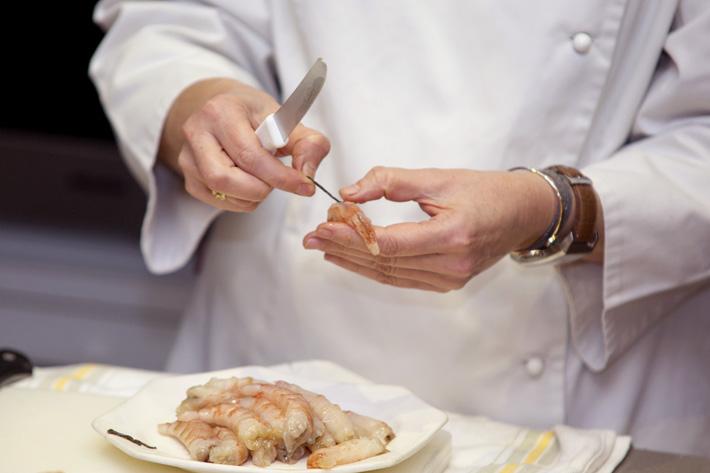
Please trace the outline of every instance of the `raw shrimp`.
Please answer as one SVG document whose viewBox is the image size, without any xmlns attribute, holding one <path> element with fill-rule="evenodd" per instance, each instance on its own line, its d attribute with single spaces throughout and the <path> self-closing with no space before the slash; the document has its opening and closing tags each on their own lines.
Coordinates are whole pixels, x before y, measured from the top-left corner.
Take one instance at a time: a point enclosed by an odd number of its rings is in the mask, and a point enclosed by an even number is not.
<svg viewBox="0 0 710 473">
<path fill-rule="evenodd" d="M 159 424 L 158 429 L 161 434 L 173 437 L 179 441 L 188 451 L 191 458 L 199 461 L 203 461 L 207 460 L 211 450 L 219 441 L 213 427 L 206 423 L 198 420 L 190 421 L 178 421 L 170 423 Z"/>
<path fill-rule="evenodd" d="M 362 239 L 370 253 L 375 256 L 380 255 L 380 249 L 377 240 L 375 231 L 370 220 L 362 211 L 358 205 L 350 202 L 342 202 L 331 205 L 328 211 L 327 222 L 340 222 L 348 225 L 355 230 Z"/>
<path fill-rule="evenodd" d="M 187 397 L 177 408 L 176 413 L 178 416 L 182 413 L 188 411 L 195 411 L 207 406 L 230 403 L 236 396 L 234 391 L 238 391 L 241 386 L 253 383 L 254 379 L 249 377 L 243 378 L 239 378 L 234 377 L 224 379 L 214 378 L 210 379 L 206 384 L 191 387 L 187 391 Z"/>
<path fill-rule="evenodd" d="M 294 463 L 304 456 L 305 452 L 303 445 L 294 445 L 291 438 L 285 432 L 287 423 L 287 419 L 282 410 L 274 403 L 263 397 L 260 392 L 254 397 L 249 397 L 235 398 L 232 402 L 240 406 L 251 410 L 257 414 L 262 421 L 271 427 L 277 438 L 276 446 L 277 450 L 277 460 L 287 463 Z M 288 448 L 286 440 L 290 440 Z"/>
<path fill-rule="evenodd" d="M 252 454 L 252 461 L 258 466 L 269 466 L 276 458 L 275 434 L 271 428 L 260 420 L 258 416 L 250 410 L 234 404 L 221 404 L 214 406 L 208 406 L 196 411 L 187 411 L 180 414 L 177 419 L 186 421 L 193 420 L 199 420 L 231 429 L 246 446 Z"/>
<path fill-rule="evenodd" d="M 159 425 L 159 432 L 178 438 L 194 459 L 222 464 L 239 465 L 251 458 L 254 465 L 264 467 L 277 460 L 287 463 L 295 463 L 309 453 L 307 464 L 309 468 L 328 468 L 365 459 L 386 451 L 385 446 L 394 436 L 394 432 L 385 422 L 349 411 L 344 411 L 325 397 L 284 381 L 273 383 L 259 381 L 249 377 L 241 378 L 232 377 L 225 379 L 214 378 L 203 385 L 188 388 L 186 399 L 177 408 L 178 421 Z"/>
<path fill-rule="evenodd" d="M 358 437 L 375 438 L 385 445 L 394 438 L 395 434 L 388 424 L 382 421 L 350 411 L 346 411 L 346 413 L 350 419 L 355 429 L 355 431 Z"/>
<path fill-rule="evenodd" d="M 263 397 L 282 409 L 286 418 L 283 430 L 283 439 L 287 451 L 290 455 L 301 446 L 313 442 L 314 436 L 313 420 L 309 403 L 301 395 L 283 387 L 263 382 L 256 382 L 239 387 L 239 394 L 243 397 Z"/>
<path fill-rule="evenodd" d="M 355 438 L 333 446 L 317 450 L 311 454 L 308 458 L 307 464 L 308 468 L 319 468 L 328 469 L 339 465 L 356 462 L 382 453 L 386 451 L 384 446 L 378 439 L 364 438 Z"/>
<path fill-rule="evenodd" d="M 352 423 L 348 416 L 336 405 L 327 400 L 324 396 L 310 392 L 296 385 L 288 383 L 284 381 L 277 381 L 276 385 L 290 390 L 303 396 L 309 403 L 313 411 L 321 420 L 336 442 L 339 443 L 352 439 L 356 436 L 354 428 Z"/>
<path fill-rule="evenodd" d="M 249 452 L 247 448 L 232 431 L 224 427 L 216 426 L 214 429 L 216 436 L 219 441 L 210 451 L 209 456 L 209 462 L 218 464 L 239 465 L 243 464 L 249 458 Z"/>
</svg>

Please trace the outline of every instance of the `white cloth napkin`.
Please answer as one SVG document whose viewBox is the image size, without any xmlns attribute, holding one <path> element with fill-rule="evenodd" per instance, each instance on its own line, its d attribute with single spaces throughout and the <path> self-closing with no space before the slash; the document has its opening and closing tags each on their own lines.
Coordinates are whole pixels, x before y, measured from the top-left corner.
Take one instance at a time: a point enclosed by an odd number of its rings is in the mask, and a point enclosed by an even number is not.
<svg viewBox="0 0 710 473">
<path fill-rule="evenodd" d="M 480 417 L 470 417 L 451 414 L 445 429 L 452 434 L 452 457 L 445 473 L 611 473 L 626 455 L 630 445 L 630 437 L 620 436 L 609 430 L 583 430 L 560 425 L 546 431 L 533 430 L 496 422 Z"/>
<path fill-rule="evenodd" d="M 541 431 L 495 422 L 485 418 L 465 416 L 449 413 L 449 421 L 443 429 L 422 452 L 401 464 L 383 471 L 389 473 L 504 473 L 612 473 L 627 453 L 630 445 L 630 438 L 607 430 L 583 430 L 560 425 L 546 431 Z M 116 396 L 130 397 L 149 381 L 165 374 L 147 371 L 94 364 L 84 364 L 51 368 L 36 368 L 33 377 L 15 383 L 16 387 L 62 391 L 73 391 Z M 303 376 L 313 375 L 343 382 L 358 383 L 369 382 L 363 378 L 332 363 L 321 361 L 306 361 L 271 367 Z"/>
</svg>

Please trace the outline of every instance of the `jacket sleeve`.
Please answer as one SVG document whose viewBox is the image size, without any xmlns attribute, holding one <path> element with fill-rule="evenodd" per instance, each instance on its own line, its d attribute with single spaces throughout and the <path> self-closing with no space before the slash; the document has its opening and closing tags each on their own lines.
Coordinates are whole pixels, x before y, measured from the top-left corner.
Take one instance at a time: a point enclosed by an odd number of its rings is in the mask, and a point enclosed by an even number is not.
<svg viewBox="0 0 710 473">
<path fill-rule="evenodd" d="M 603 265 L 578 263 L 561 267 L 560 272 L 566 287 L 571 316 L 570 327 L 573 346 L 589 368 L 596 371 L 604 369 L 659 320 L 670 313 L 696 291 L 707 288 L 710 277 L 710 60 L 710 2 L 694 0 L 680 3 L 674 24 L 665 42 L 664 53 L 635 121 L 630 142 L 609 159 L 587 166 L 583 172 L 591 178 L 602 203 L 605 229 L 605 257 Z"/>
<path fill-rule="evenodd" d="M 190 84 L 207 78 L 224 77 L 233 78 L 275 94 L 276 84 L 272 68 L 272 49 L 269 38 L 269 16 L 267 8 L 261 0 L 236 3 L 231 14 L 199 2 L 103 0 L 96 6 L 94 21 L 108 32 L 91 61 L 90 73 L 113 128 L 120 148 L 129 168 L 147 193 L 148 199 L 141 235 L 141 248 L 148 268 L 157 274 L 177 270 L 187 262 L 209 225 L 219 211 L 192 198 L 184 191 L 182 181 L 156 160 L 163 123 L 174 99 Z"/>
</svg>

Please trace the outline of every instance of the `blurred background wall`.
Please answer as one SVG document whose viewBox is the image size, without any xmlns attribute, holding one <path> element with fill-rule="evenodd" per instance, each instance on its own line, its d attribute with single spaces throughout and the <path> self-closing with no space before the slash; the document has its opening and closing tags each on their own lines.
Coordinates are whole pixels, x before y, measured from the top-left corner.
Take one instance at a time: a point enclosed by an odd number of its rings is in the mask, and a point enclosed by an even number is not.
<svg viewBox="0 0 710 473">
<path fill-rule="evenodd" d="M 15 2 L 3 5 L 5 27 L 0 29 L 3 58 L 2 86 L 3 96 L 0 115 L 0 347 L 11 347 L 25 352 L 38 364 L 61 364 L 90 361 L 156 369 L 162 367 L 175 334 L 179 317 L 189 295 L 192 267 L 173 275 L 158 277 L 147 273 L 137 244 L 146 200 L 143 193 L 130 176 L 117 151 L 111 131 L 87 72 L 90 59 L 103 34 L 91 21 L 95 1 L 74 0 L 70 2 Z"/>
</svg>

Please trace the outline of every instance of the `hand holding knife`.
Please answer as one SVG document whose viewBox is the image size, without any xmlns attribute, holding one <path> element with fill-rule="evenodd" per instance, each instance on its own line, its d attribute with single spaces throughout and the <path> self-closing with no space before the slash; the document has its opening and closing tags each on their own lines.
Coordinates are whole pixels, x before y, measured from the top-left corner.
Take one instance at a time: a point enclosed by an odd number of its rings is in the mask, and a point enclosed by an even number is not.
<svg viewBox="0 0 710 473">
<path fill-rule="evenodd" d="M 323 86 L 327 75 L 327 66 L 322 59 L 318 58 L 293 92 L 277 111 L 267 116 L 255 131 L 262 146 L 273 154 L 288 143 L 288 138 L 292 131 L 300 122 L 312 105 Z M 310 176 L 307 176 L 316 186 L 337 202 L 341 202 Z"/>
</svg>

